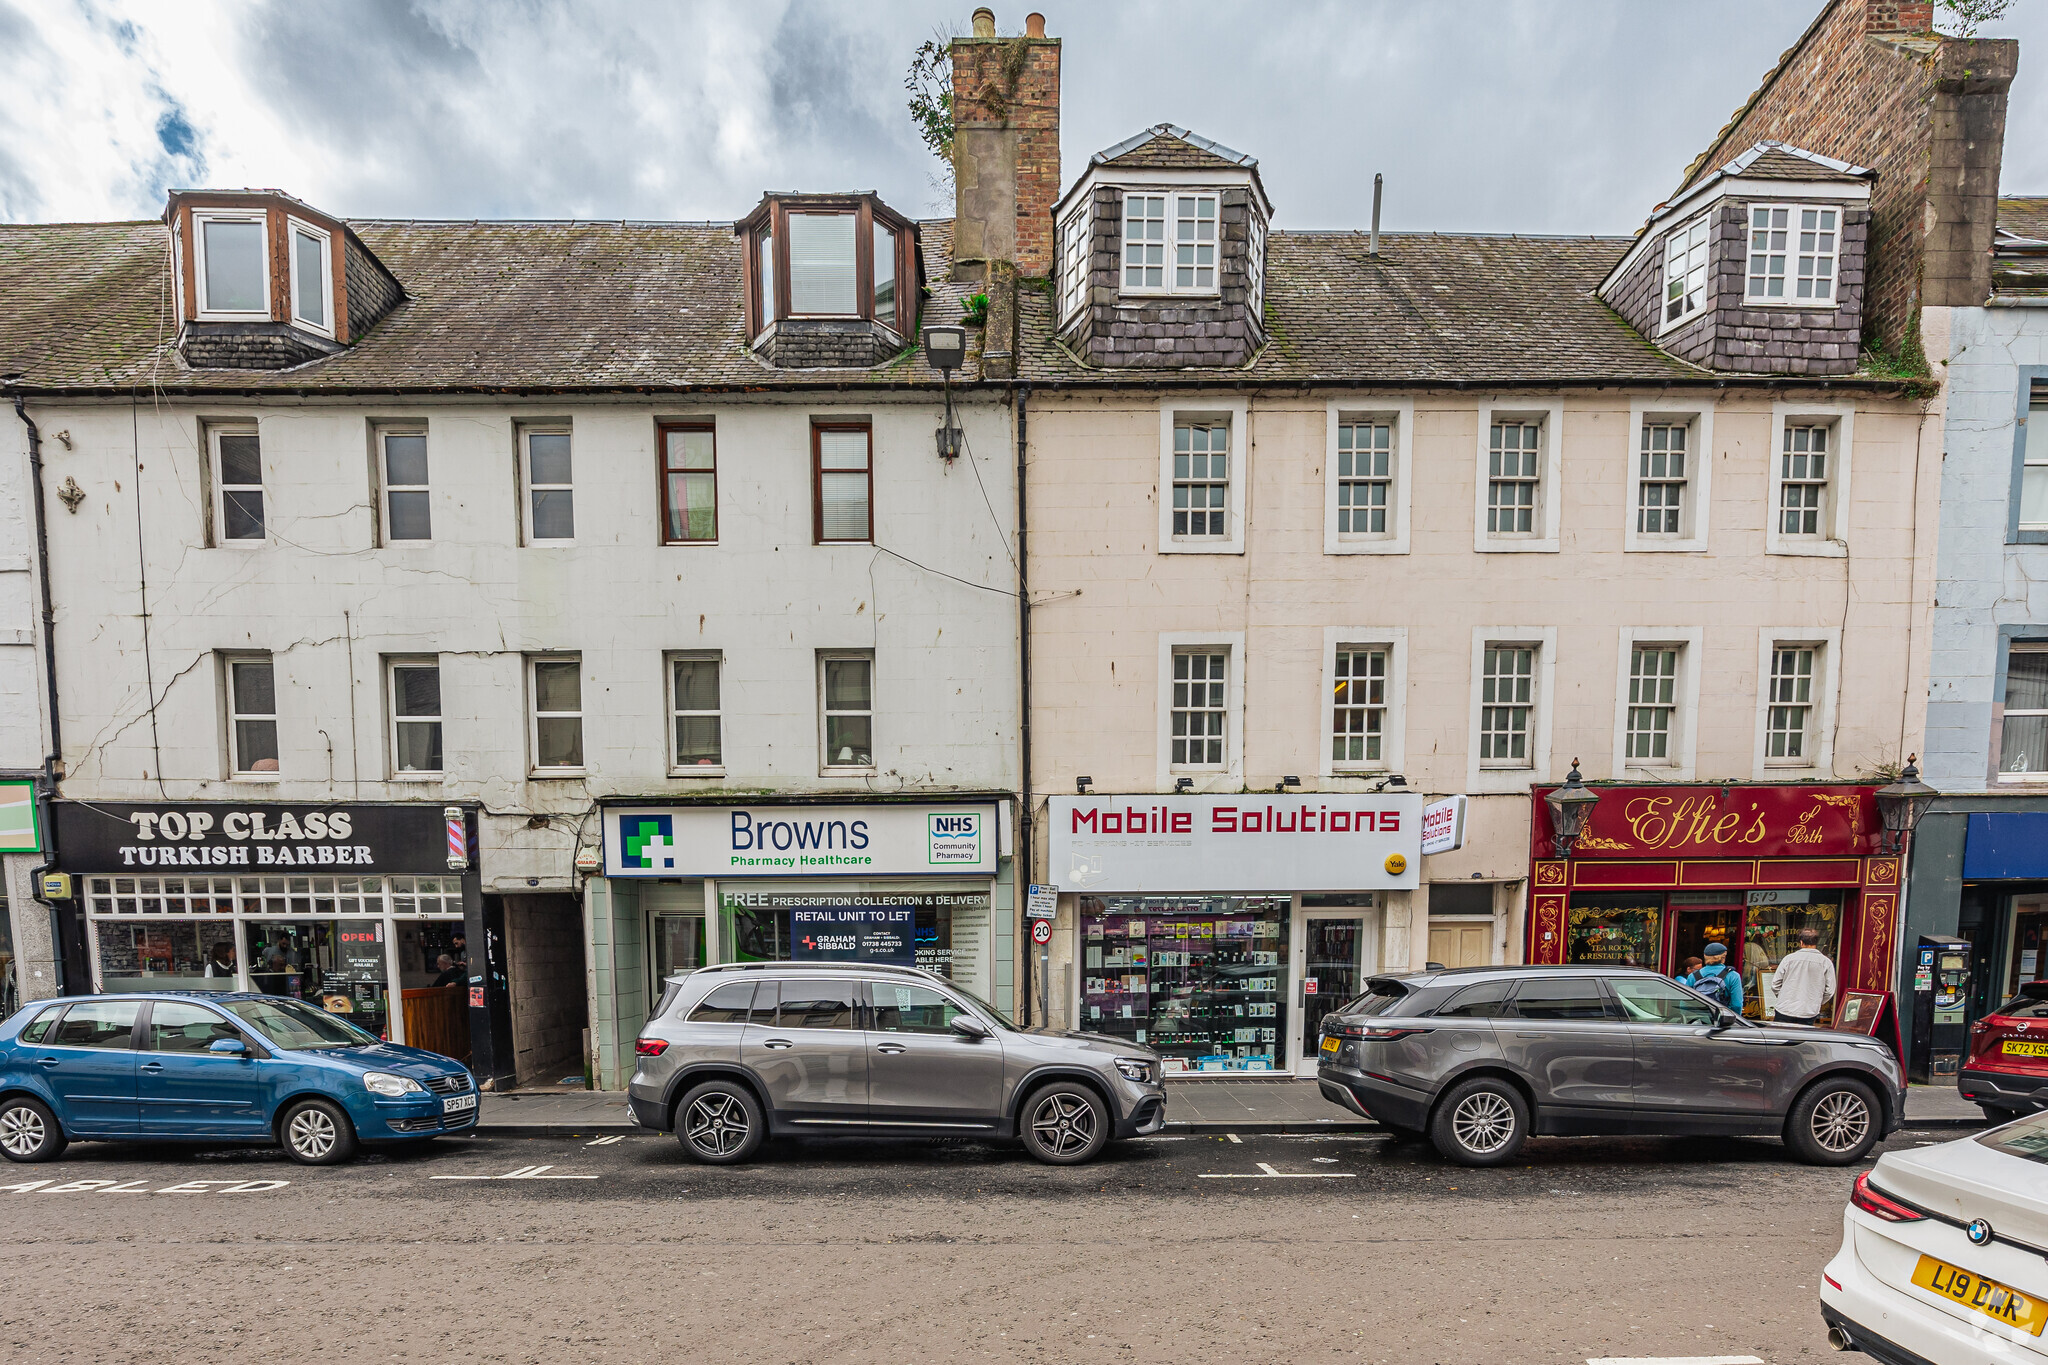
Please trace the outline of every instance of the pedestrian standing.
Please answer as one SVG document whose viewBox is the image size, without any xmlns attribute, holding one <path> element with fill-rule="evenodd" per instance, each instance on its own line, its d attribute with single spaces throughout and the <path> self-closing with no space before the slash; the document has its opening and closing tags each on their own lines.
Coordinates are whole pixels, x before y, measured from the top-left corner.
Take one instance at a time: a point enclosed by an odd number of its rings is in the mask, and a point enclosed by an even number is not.
<svg viewBox="0 0 2048 1365">
<path fill-rule="evenodd" d="M 1811 1025 L 1817 1023 L 1838 988 L 1835 964 L 1818 949 L 1819 934 L 1814 928 L 1804 928 L 1799 933 L 1800 947 L 1781 961 L 1771 979 L 1772 990 L 1776 998 L 1775 1021 Z"/>
<path fill-rule="evenodd" d="M 1691 987 L 1697 974 L 1704 964 L 1703 959 L 1697 956 L 1688 956 L 1683 961 L 1680 973 L 1674 978 L 1680 985 Z"/>
<path fill-rule="evenodd" d="M 1726 961 L 1728 949 L 1724 943 L 1710 942 L 1703 949 L 1704 965 L 1694 973 L 1689 983 L 1692 989 L 1710 1002 L 1740 1013 L 1743 1005 L 1743 993 L 1740 975 L 1729 968 Z"/>
</svg>

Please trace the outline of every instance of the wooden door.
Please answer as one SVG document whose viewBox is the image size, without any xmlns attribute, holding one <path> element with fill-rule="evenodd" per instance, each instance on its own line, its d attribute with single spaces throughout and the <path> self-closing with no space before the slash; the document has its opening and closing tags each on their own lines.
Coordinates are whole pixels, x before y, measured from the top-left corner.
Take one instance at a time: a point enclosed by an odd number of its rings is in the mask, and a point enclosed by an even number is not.
<svg viewBox="0 0 2048 1365">
<path fill-rule="evenodd" d="M 1429 929 L 1429 962 L 1440 963 L 1446 967 L 1491 966 L 1493 925 L 1491 921 L 1477 922 L 1433 921 Z"/>
</svg>

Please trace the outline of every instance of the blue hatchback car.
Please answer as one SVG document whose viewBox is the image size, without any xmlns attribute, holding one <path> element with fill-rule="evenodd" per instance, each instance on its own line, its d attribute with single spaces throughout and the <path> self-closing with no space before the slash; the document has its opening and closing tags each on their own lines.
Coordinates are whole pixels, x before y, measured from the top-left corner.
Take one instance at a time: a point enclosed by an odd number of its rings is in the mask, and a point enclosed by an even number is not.
<svg viewBox="0 0 2048 1365">
<path fill-rule="evenodd" d="M 478 1116 L 478 1089 L 469 1070 L 449 1057 L 380 1040 L 345 1020 L 297 999 L 256 993 L 159 993 L 75 997 L 30 1005 L 0 1025 L 0 1154 L 17 1163 L 56 1159 L 72 1139 L 279 1143 L 300 1164 L 323 1165 L 345 1161 L 364 1143 L 413 1143 L 473 1128 Z"/>
</svg>

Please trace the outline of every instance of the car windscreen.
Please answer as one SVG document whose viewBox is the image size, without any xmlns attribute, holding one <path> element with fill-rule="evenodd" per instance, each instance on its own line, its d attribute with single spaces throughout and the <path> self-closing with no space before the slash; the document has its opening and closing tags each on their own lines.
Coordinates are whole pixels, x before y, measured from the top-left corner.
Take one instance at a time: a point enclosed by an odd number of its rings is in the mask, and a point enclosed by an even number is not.
<svg viewBox="0 0 2048 1365">
<path fill-rule="evenodd" d="M 977 1008 L 978 1013 L 987 1021 L 1006 1031 L 1017 1032 L 1022 1031 L 1005 1016 L 973 993 L 964 989 L 957 983 L 949 980 L 947 985 L 952 992 Z"/>
<path fill-rule="evenodd" d="M 2027 1018 L 2048 1018 L 2048 981 L 2022 982 L 2017 993 L 1997 1008 L 1995 1013 L 2004 1017 Z"/>
<path fill-rule="evenodd" d="M 1978 1143 L 2009 1155 L 2048 1165 L 2048 1112 L 2039 1112 L 1982 1134 L 1975 1139 Z"/>
<path fill-rule="evenodd" d="M 279 1047 L 288 1050 L 302 1050 L 373 1045 L 379 1041 L 377 1037 L 338 1017 L 294 999 L 284 998 L 226 1000 L 222 1005 L 233 1015 Z"/>
</svg>

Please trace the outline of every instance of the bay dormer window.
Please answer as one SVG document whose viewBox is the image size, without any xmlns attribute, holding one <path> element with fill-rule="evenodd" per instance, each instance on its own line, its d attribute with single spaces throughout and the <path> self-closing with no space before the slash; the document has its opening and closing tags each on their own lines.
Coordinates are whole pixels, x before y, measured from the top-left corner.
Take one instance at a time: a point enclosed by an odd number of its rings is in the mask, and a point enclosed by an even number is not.
<svg viewBox="0 0 2048 1365">
<path fill-rule="evenodd" d="M 898 353 L 914 330 L 918 273 L 915 227 L 868 194 L 846 196 L 772 195 L 736 227 L 744 242 L 745 310 L 755 349 L 773 364 L 800 367 L 871 365 Z M 849 329 L 847 323 L 866 323 L 869 327 Z"/>
<path fill-rule="evenodd" d="M 1702 213 L 1686 224 L 1673 230 L 1666 242 L 1665 285 L 1663 324 L 1668 328 L 1691 318 L 1704 307 L 1708 269 L 1712 213 Z"/>
<path fill-rule="evenodd" d="M 1841 210 L 1835 206 L 1757 204 L 1751 207 L 1747 299 L 1750 303 L 1782 303 L 1806 306 L 1833 306 Z"/>
<path fill-rule="evenodd" d="M 269 276 L 266 242 L 266 215 L 261 209 L 253 212 L 195 211 L 193 217 L 199 318 L 206 320 L 268 319 L 270 315 Z"/>
</svg>

